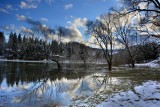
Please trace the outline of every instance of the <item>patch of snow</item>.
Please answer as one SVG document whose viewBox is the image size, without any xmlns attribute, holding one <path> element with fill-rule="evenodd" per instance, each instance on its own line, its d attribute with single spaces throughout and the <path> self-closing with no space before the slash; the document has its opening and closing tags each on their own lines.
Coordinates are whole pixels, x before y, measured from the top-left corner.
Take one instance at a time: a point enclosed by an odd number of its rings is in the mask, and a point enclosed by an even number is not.
<svg viewBox="0 0 160 107">
<path fill-rule="evenodd" d="M 156 68 L 160 67 L 160 57 L 158 58 L 157 59 L 147 63 L 137 64 L 135 64 L 136 66 L 141 67 L 149 67 Z"/>
<path fill-rule="evenodd" d="M 128 90 L 130 91 L 118 93 L 114 95 L 108 99 L 107 99 L 103 102 L 100 104 L 96 106 L 99 107 L 121 107 L 119 106 L 128 107 L 160 107 L 160 83 L 155 81 L 150 81 L 143 83 L 142 86 L 137 86 L 133 88 L 135 89 L 131 90 Z"/>
</svg>

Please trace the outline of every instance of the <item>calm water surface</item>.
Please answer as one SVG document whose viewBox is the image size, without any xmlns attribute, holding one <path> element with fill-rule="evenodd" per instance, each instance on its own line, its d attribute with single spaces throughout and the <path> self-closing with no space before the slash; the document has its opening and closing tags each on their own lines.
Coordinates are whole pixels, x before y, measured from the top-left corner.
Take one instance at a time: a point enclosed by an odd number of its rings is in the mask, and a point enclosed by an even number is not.
<svg viewBox="0 0 160 107">
<path fill-rule="evenodd" d="M 24 63 L 4 62 L 0 62 L 0 107 L 36 107 L 52 106 L 56 105 L 63 106 L 68 106 L 74 104 L 77 99 L 79 98 L 92 96 L 96 93 L 105 93 L 110 94 L 125 91 L 130 89 L 132 90 L 135 86 L 140 85 L 144 82 L 151 80 L 159 82 L 160 78 L 160 74 L 158 70 L 145 69 L 129 70 L 122 74 L 118 72 L 110 73 L 102 72 L 106 70 L 96 70 L 90 69 L 86 70 L 82 69 L 83 65 L 78 65 L 75 67 L 80 69 L 78 72 L 71 68 L 76 65 L 66 65 L 65 68 L 66 69 L 62 74 L 55 69 L 53 69 L 53 65 L 49 64 L 35 63 Z"/>
</svg>

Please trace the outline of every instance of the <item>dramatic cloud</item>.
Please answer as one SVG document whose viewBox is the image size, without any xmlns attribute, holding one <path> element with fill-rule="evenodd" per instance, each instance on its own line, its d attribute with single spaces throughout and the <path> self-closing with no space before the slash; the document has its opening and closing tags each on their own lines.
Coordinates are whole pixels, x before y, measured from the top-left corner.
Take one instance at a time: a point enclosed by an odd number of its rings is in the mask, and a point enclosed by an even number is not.
<svg viewBox="0 0 160 107">
<path fill-rule="evenodd" d="M 41 21 L 47 22 L 49 20 L 46 18 L 41 18 Z"/>
<path fill-rule="evenodd" d="M 18 20 L 21 20 L 31 25 L 33 29 L 32 32 L 34 29 L 34 32 L 41 33 L 41 35 L 47 38 L 48 38 L 48 35 L 53 34 L 55 34 L 55 30 L 46 26 L 47 25 L 43 25 L 40 21 L 36 21 L 31 18 L 26 17 L 23 15 L 19 15 L 17 14 L 16 16 Z M 28 30 L 24 29 L 24 27 L 22 27 L 23 29 L 21 30 L 26 31 Z"/>
<path fill-rule="evenodd" d="M 20 7 L 20 8 L 25 9 L 37 8 L 37 4 L 33 3 L 29 3 L 22 1 L 21 0 Z"/>
<path fill-rule="evenodd" d="M 48 35 L 51 34 L 55 34 L 55 30 L 46 26 L 47 25 L 43 25 L 41 24 L 40 26 L 36 27 L 35 28 L 40 31 L 42 32 L 40 33 L 42 33 L 44 37 L 48 38 Z"/>
<path fill-rule="evenodd" d="M 0 8 L 0 12 L 4 13 L 9 14 L 9 13 L 6 9 Z"/>
<path fill-rule="evenodd" d="M 69 27 L 71 28 L 65 27 L 59 27 L 57 31 L 56 32 L 58 33 L 49 35 L 49 39 L 50 37 L 51 39 L 59 41 L 58 34 L 59 36 L 59 30 L 61 33 L 61 41 L 64 42 L 74 41 L 81 42 L 82 40 L 82 36 L 80 32 L 77 28 Z"/>
<path fill-rule="evenodd" d="M 84 27 L 84 26 L 87 21 L 87 19 L 85 18 L 81 18 L 83 19 L 79 18 L 76 19 L 72 22 L 71 22 L 70 26 L 64 27 L 59 27 L 59 28 L 56 32 L 55 30 L 50 28 L 45 25 L 44 26 L 41 22 L 33 20 L 33 19 L 25 17 L 24 15 L 18 15 L 18 14 L 16 15 L 18 20 L 20 20 L 24 21 L 29 24 L 33 26 L 35 32 L 36 31 L 40 31 L 43 35 L 45 37 L 56 38 L 52 36 L 58 36 L 59 33 L 63 34 L 61 35 L 62 37 L 63 43 L 65 40 L 65 42 L 70 40 L 71 41 L 81 41 L 82 39 L 82 35 L 78 28 L 80 27 Z M 26 31 L 26 28 L 25 30 L 23 26 L 23 29 L 21 30 Z"/>
<path fill-rule="evenodd" d="M 69 28 L 65 27 L 60 27 L 61 32 L 63 37 L 66 37 L 71 39 L 74 38 L 75 39 L 76 38 L 81 39 L 82 37 L 81 33 L 80 32 L 77 28 L 73 27 L 67 27 Z"/>
<path fill-rule="evenodd" d="M 64 41 L 75 41 L 80 42 L 81 41 L 82 43 L 83 38 L 82 34 L 79 29 L 80 28 L 81 28 L 85 29 L 85 25 L 87 21 L 87 18 L 78 18 L 72 21 L 73 22 L 70 21 L 66 22 L 70 25 L 66 27 L 61 27 L 61 30 L 63 34 Z"/>
<path fill-rule="evenodd" d="M 80 27 L 84 29 L 85 29 L 85 25 L 87 21 L 87 18 L 78 18 L 72 21 L 73 22 L 70 21 L 66 22 L 70 25 L 66 27 L 60 27 L 60 31 L 61 31 L 63 38 L 62 36 L 63 40 L 64 41 L 68 41 L 66 42 L 71 41 L 75 41 L 80 42 L 81 41 L 82 43 L 83 38 L 82 34 L 79 29 Z"/>
<path fill-rule="evenodd" d="M 73 6 L 73 4 L 65 4 L 64 7 L 66 10 L 71 9 Z"/>
<path fill-rule="evenodd" d="M 17 19 L 20 20 L 24 21 L 31 25 L 35 26 L 39 26 L 42 25 L 41 22 L 33 20 L 33 19 L 25 17 L 24 15 L 20 15 L 16 14 Z"/>
</svg>

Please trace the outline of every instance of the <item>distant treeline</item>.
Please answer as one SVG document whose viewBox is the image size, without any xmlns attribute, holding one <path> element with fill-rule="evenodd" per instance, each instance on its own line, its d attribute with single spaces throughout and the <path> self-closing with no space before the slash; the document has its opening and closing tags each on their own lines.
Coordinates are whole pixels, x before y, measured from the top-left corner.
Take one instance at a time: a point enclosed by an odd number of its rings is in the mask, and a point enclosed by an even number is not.
<svg viewBox="0 0 160 107">
<path fill-rule="evenodd" d="M 0 56 L 2 56 L 7 59 L 13 59 L 32 60 L 38 60 L 49 59 L 48 55 L 49 56 L 61 56 L 61 58 L 68 60 L 75 60 L 75 61 L 79 60 L 84 62 L 85 64 L 87 60 L 88 61 L 97 61 L 104 62 L 105 60 L 101 49 L 98 49 L 92 48 L 81 43 L 75 42 L 71 42 L 65 43 L 61 42 L 59 43 L 55 40 L 50 41 L 50 42 L 34 37 L 27 37 L 20 34 L 10 32 L 8 41 L 5 40 L 5 36 L 3 32 L 0 32 Z M 131 47 L 129 48 L 137 49 L 135 56 L 136 62 L 145 62 L 153 60 L 159 57 L 160 51 L 160 45 L 154 42 L 148 42 L 137 46 Z M 119 49 L 119 51 L 113 54 L 113 63 L 114 65 L 118 65 L 126 63 L 130 63 L 130 60 L 127 53 L 125 49 Z"/>
<path fill-rule="evenodd" d="M 81 61 L 88 59 L 89 55 L 89 50 L 95 50 L 81 43 L 75 42 L 71 42 L 65 43 L 61 42 L 59 43 L 55 40 L 50 41 L 50 42 L 34 37 L 29 37 L 23 36 L 20 34 L 12 33 L 12 32 L 10 33 L 8 41 L 6 42 L 4 34 L 1 31 L 0 34 L 0 48 L 1 48 L 0 52 L 0 56 L 3 56 L 8 59 L 14 59 L 33 60 L 39 60 L 48 59 L 48 56 L 58 56 L 58 55 L 64 58 L 78 60 L 83 60 Z M 92 54 L 91 56 L 94 54 L 90 53 Z"/>
</svg>

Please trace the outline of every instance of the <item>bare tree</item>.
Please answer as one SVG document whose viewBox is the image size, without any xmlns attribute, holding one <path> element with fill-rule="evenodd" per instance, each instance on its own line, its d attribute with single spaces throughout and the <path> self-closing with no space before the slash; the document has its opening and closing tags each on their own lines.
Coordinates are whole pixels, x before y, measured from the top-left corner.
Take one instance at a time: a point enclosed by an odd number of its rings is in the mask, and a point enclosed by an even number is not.
<svg viewBox="0 0 160 107">
<path fill-rule="evenodd" d="M 149 26 L 151 27 L 147 29 L 152 29 L 152 32 L 150 32 L 149 36 L 156 37 L 156 38 L 160 38 L 160 32 L 159 34 L 160 30 L 160 1 L 158 0 L 121 0 L 121 1 L 123 5 L 123 9 L 127 9 L 127 11 L 122 13 L 124 16 L 124 14 L 128 14 L 131 13 L 136 12 L 140 13 L 142 17 L 141 16 L 141 20 L 140 24 L 143 26 L 147 24 L 152 24 L 152 26 Z"/>
<path fill-rule="evenodd" d="M 116 38 L 118 42 L 122 44 L 125 48 L 129 56 L 129 59 L 131 63 L 131 67 L 134 68 L 135 66 L 135 60 L 136 50 L 137 50 L 135 45 L 137 45 L 137 38 L 138 34 L 137 33 L 137 29 L 133 27 L 133 24 L 131 23 L 132 17 L 131 17 L 128 15 L 127 15 L 124 17 L 119 16 L 121 15 L 115 14 L 115 17 L 113 23 L 114 23 L 115 31 Z"/>
<path fill-rule="evenodd" d="M 88 29 L 87 33 L 93 36 L 94 36 L 95 40 L 96 38 L 97 43 L 100 47 L 101 48 L 105 58 L 108 64 L 108 70 L 111 71 L 112 69 L 112 59 L 114 39 L 113 34 L 113 27 L 112 23 L 113 25 L 112 21 L 113 19 L 112 14 L 108 14 L 106 15 L 107 14 L 100 16 L 100 19 L 95 21 L 90 21 L 87 23 L 87 27 Z"/>
<path fill-rule="evenodd" d="M 128 10 L 129 8 L 130 12 L 135 11 L 143 12 L 141 11 L 146 12 L 151 12 L 160 13 L 160 1 L 158 0 L 121 0 L 121 2 L 125 4 L 125 7 L 126 5 Z M 142 9 L 141 5 L 144 5 Z"/>
</svg>

